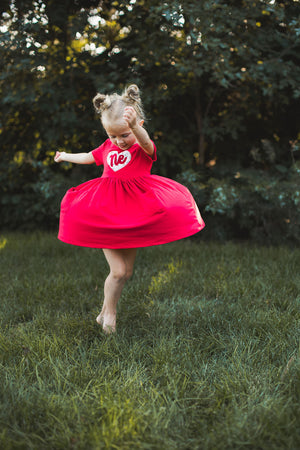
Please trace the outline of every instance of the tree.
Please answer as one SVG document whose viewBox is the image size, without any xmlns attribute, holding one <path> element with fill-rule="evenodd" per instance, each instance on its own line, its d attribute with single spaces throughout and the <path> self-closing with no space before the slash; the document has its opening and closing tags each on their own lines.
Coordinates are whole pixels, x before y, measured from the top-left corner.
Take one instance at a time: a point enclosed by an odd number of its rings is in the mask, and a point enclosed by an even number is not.
<svg viewBox="0 0 300 450">
<path fill-rule="evenodd" d="M 286 130 L 281 128 L 282 112 L 284 107 L 285 114 L 292 115 L 299 104 L 300 67 L 299 62 L 299 16 L 300 8 L 297 2 L 244 1 L 240 2 L 182 0 L 184 1 L 154 2 L 136 1 L 130 14 L 123 14 L 123 24 L 128 23 L 131 32 L 120 44 L 120 48 L 126 53 L 138 43 L 138 54 L 131 67 L 150 88 L 151 92 L 156 91 L 160 92 L 160 99 L 169 100 L 171 105 L 169 110 L 174 111 L 184 124 L 180 126 L 180 121 L 173 116 L 169 122 L 187 131 L 197 145 L 189 144 L 195 153 L 200 164 L 205 163 L 205 150 L 208 144 L 219 144 L 227 138 L 235 139 L 247 136 L 247 123 L 251 123 L 263 134 L 254 137 L 286 136 Z M 296 122 L 292 120 L 294 126 L 289 129 L 289 137 L 297 135 Z M 151 40 L 147 39 L 151 28 Z M 121 51 L 117 57 L 123 56 Z"/>
<path fill-rule="evenodd" d="M 8 27 L 0 47 L 2 65 L 0 87 L 4 95 L 4 106 L 1 111 L 2 131 L 10 156 L 13 148 L 17 152 L 27 144 L 34 151 L 38 145 L 41 159 L 45 157 L 46 148 L 52 153 L 57 146 L 76 149 L 90 142 L 94 125 L 90 101 L 96 90 L 110 91 L 124 86 L 128 80 L 138 82 L 144 89 L 146 103 L 156 128 L 156 136 L 168 147 L 174 147 L 178 141 L 191 150 L 185 152 L 189 165 L 193 154 L 201 165 L 209 158 L 227 159 L 222 152 L 224 140 L 238 142 L 252 135 L 257 139 L 275 136 L 288 140 L 297 137 L 296 121 L 291 119 L 299 103 L 300 66 L 299 61 L 299 3 L 294 1 L 282 3 L 268 0 L 233 2 L 206 0 L 202 1 L 190 0 L 175 1 L 139 0 L 129 3 L 117 2 L 79 1 L 47 2 L 28 0 L 16 0 L 10 7 L 6 1 L 2 23 Z M 288 116 L 288 123 L 283 125 L 282 116 Z M 160 111 L 165 119 L 162 127 Z M 249 134 L 249 122 L 253 128 Z"/>
<path fill-rule="evenodd" d="M 76 172 L 68 165 L 58 167 L 53 162 L 53 155 L 58 148 L 70 151 L 86 151 L 97 145 L 105 136 L 95 117 L 91 101 L 97 91 L 108 92 L 123 89 L 125 84 L 135 82 L 142 88 L 145 108 L 150 119 L 146 126 L 161 148 L 159 172 L 173 177 L 182 170 L 193 168 L 208 175 L 211 169 L 222 174 L 227 166 L 237 169 L 254 165 L 268 170 L 273 165 L 287 168 L 294 163 L 299 135 L 299 124 L 297 118 L 299 113 L 300 77 L 299 51 L 300 39 L 300 5 L 299 1 L 253 0 L 228 1 L 224 0 L 164 0 L 101 1 L 91 0 L 68 1 L 16 0 L 1 2 L 0 81 L 0 92 L 2 99 L 0 110 L 0 123 L 2 148 L 1 179 L 6 199 L 28 188 L 29 195 L 40 180 L 61 172 L 70 176 Z M 264 144 L 268 140 L 275 156 L 270 159 L 266 154 Z"/>
</svg>

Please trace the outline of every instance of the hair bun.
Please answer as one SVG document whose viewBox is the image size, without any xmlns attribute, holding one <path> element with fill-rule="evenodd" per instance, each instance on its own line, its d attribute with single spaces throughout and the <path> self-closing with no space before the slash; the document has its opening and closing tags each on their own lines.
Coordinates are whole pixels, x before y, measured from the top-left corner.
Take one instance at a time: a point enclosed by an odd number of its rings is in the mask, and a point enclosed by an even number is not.
<svg viewBox="0 0 300 450">
<path fill-rule="evenodd" d="M 105 103 L 107 99 L 107 96 L 104 94 L 102 94 L 98 93 L 93 99 L 93 104 L 95 109 L 97 113 L 101 113 L 102 112 L 104 107 L 105 107 Z"/>
<path fill-rule="evenodd" d="M 133 102 L 139 102 L 140 100 L 140 92 L 138 86 L 134 84 L 132 84 L 127 87 L 124 92 L 124 96 L 126 97 Z"/>
</svg>

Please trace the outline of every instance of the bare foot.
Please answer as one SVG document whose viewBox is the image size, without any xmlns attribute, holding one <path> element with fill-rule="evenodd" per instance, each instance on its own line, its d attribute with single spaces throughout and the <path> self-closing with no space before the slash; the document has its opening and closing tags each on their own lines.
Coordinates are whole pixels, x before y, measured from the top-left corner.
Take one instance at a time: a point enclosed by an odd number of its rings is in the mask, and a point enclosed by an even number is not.
<svg viewBox="0 0 300 450">
<path fill-rule="evenodd" d="M 104 311 L 100 311 L 102 312 L 97 316 L 96 321 L 98 324 L 102 326 L 103 330 L 106 334 L 111 334 L 115 332 L 116 330 L 116 313 L 105 313 Z"/>
</svg>

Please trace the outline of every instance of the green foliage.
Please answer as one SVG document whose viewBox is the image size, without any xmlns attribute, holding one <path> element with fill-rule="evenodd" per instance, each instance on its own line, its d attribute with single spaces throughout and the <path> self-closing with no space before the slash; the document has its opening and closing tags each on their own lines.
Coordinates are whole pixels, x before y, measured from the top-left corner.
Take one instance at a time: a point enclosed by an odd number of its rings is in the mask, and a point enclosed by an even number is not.
<svg viewBox="0 0 300 450">
<path fill-rule="evenodd" d="M 294 166 L 297 153 L 290 155 L 291 144 L 299 141 L 300 55 L 300 3 L 294 1 L 278 2 L 245 0 L 238 2 L 208 0 L 158 1 L 113 2 L 90 0 L 47 2 L 28 0 L 1 3 L 0 74 L 0 124 L 1 150 L 0 175 L 4 183 L 1 188 L 2 226 L 9 223 L 17 227 L 24 216 L 26 223 L 49 224 L 49 212 L 56 208 L 63 186 L 69 183 L 61 178 L 67 174 L 63 167 L 54 167 L 53 156 L 57 149 L 74 152 L 90 151 L 103 141 L 105 135 L 94 114 L 91 101 L 97 91 L 108 92 L 122 89 L 126 83 L 135 82 L 141 87 L 148 118 L 147 128 L 157 144 L 160 156 L 155 172 L 172 177 L 185 170 L 205 171 L 204 167 L 214 160 L 219 173 L 230 164 L 238 172 L 253 167 L 254 150 L 262 140 L 276 143 L 275 162 L 268 161 L 268 149 L 260 161 L 255 159 L 256 168 L 266 170 L 275 164 L 285 170 Z M 47 185 L 52 179 L 58 185 L 46 196 Z M 228 208 L 233 201 L 230 182 L 227 194 Z M 279 168 L 274 176 L 281 182 L 282 174 Z M 22 154 L 23 159 L 17 168 L 12 167 Z M 248 228 L 252 228 L 253 220 L 250 216 Z"/>
<path fill-rule="evenodd" d="M 48 165 L 35 161 L 29 160 L 25 162 L 21 160 L 11 163 L 7 168 L 6 172 L 1 172 L 0 177 L 1 184 L 0 191 L 0 227 L 7 229 L 21 229 L 25 230 L 40 229 L 56 229 L 57 227 L 61 200 L 67 189 L 86 180 L 84 177 L 84 172 L 81 171 L 70 173 L 70 166 L 67 164 L 63 165 L 65 174 L 58 171 L 51 170 Z M 91 170 L 90 174 L 96 174 L 96 171 Z"/>
<path fill-rule="evenodd" d="M 106 262 L 98 250 L 77 248 L 60 243 L 53 235 L 8 233 L 0 237 L 1 268 L 0 351 L 1 448 L 62 449 L 150 449 L 189 449 L 220 450 L 269 448 L 291 450 L 299 448 L 299 347 L 297 342 L 299 317 L 299 249 L 271 248 L 246 245 L 195 243 L 188 241 L 145 249 L 138 254 L 134 278 L 125 287 L 118 311 L 118 333 L 113 336 L 105 336 L 95 321 L 102 299 L 102 287 L 107 271 Z"/>
<path fill-rule="evenodd" d="M 194 172 L 186 171 L 177 179 L 188 186 L 202 209 L 204 218 L 207 226 L 205 233 L 207 238 L 218 238 L 222 240 L 236 238 L 249 238 L 257 242 L 278 244 L 287 243 L 300 243 L 300 187 L 300 171 L 295 167 L 292 171 L 280 166 L 277 170 L 281 173 L 270 173 L 261 170 L 245 169 L 218 178 L 212 174 L 205 179 Z"/>
<path fill-rule="evenodd" d="M 295 138 L 299 130 L 295 115 L 298 106 L 300 73 L 299 64 L 299 2 L 285 3 L 262 1 L 256 3 L 246 0 L 237 5 L 207 0 L 202 2 L 187 0 L 181 2 L 137 1 L 132 4 L 103 2 L 96 8 L 96 1 L 60 2 L 59 9 L 55 2 L 32 2 L 17 1 L 2 16 L 2 24 L 8 28 L 2 35 L 0 50 L 2 62 L 0 88 L 4 96 L 3 107 L 0 112 L 6 152 L 10 155 L 24 148 L 26 152 L 31 153 L 40 139 L 40 158 L 43 159 L 46 151 L 63 147 L 74 151 L 94 145 L 93 131 L 97 128 L 90 101 L 97 90 L 109 91 L 123 87 L 126 82 L 135 81 L 144 88 L 145 102 L 159 142 L 169 141 L 174 130 L 179 129 L 181 133 L 177 146 L 184 145 L 186 157 L 200 152 L 200 163 L 205 162 L 208 146 L 212 154 L 227 159 L 223 151 L 224 139 L 241 143 L 246 136 L 250 146 L 259 138 L 276 134 L 282 141 Z"/>
</svg>

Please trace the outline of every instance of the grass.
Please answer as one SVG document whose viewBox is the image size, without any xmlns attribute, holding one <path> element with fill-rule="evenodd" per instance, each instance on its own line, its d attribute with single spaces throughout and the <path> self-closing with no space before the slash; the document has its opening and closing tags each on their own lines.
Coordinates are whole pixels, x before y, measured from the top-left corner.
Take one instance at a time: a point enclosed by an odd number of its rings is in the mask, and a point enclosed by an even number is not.
<svg viewBox="0 0 300 450">
<path fill-rule="evenodd" d="M 181 449 L 298 449 L 300 445 L 299 425 L 300 419 L 299 396 L 300 392 L 299 333 L 300 249 L 256 247 L 248 244 L 225 244 L 185 241 L 139 250 L 134 277 L 125 287 L 118 311 L 117 335 L 105 336 L 95 322 L 102 300 L 102 287 L 108 269 L 101 251 L 64 245 L 52 234 L 27 234 L 7 233 L 0 236 L 1 285 L 0 330 L 0 449 Z"/>
</svg>

